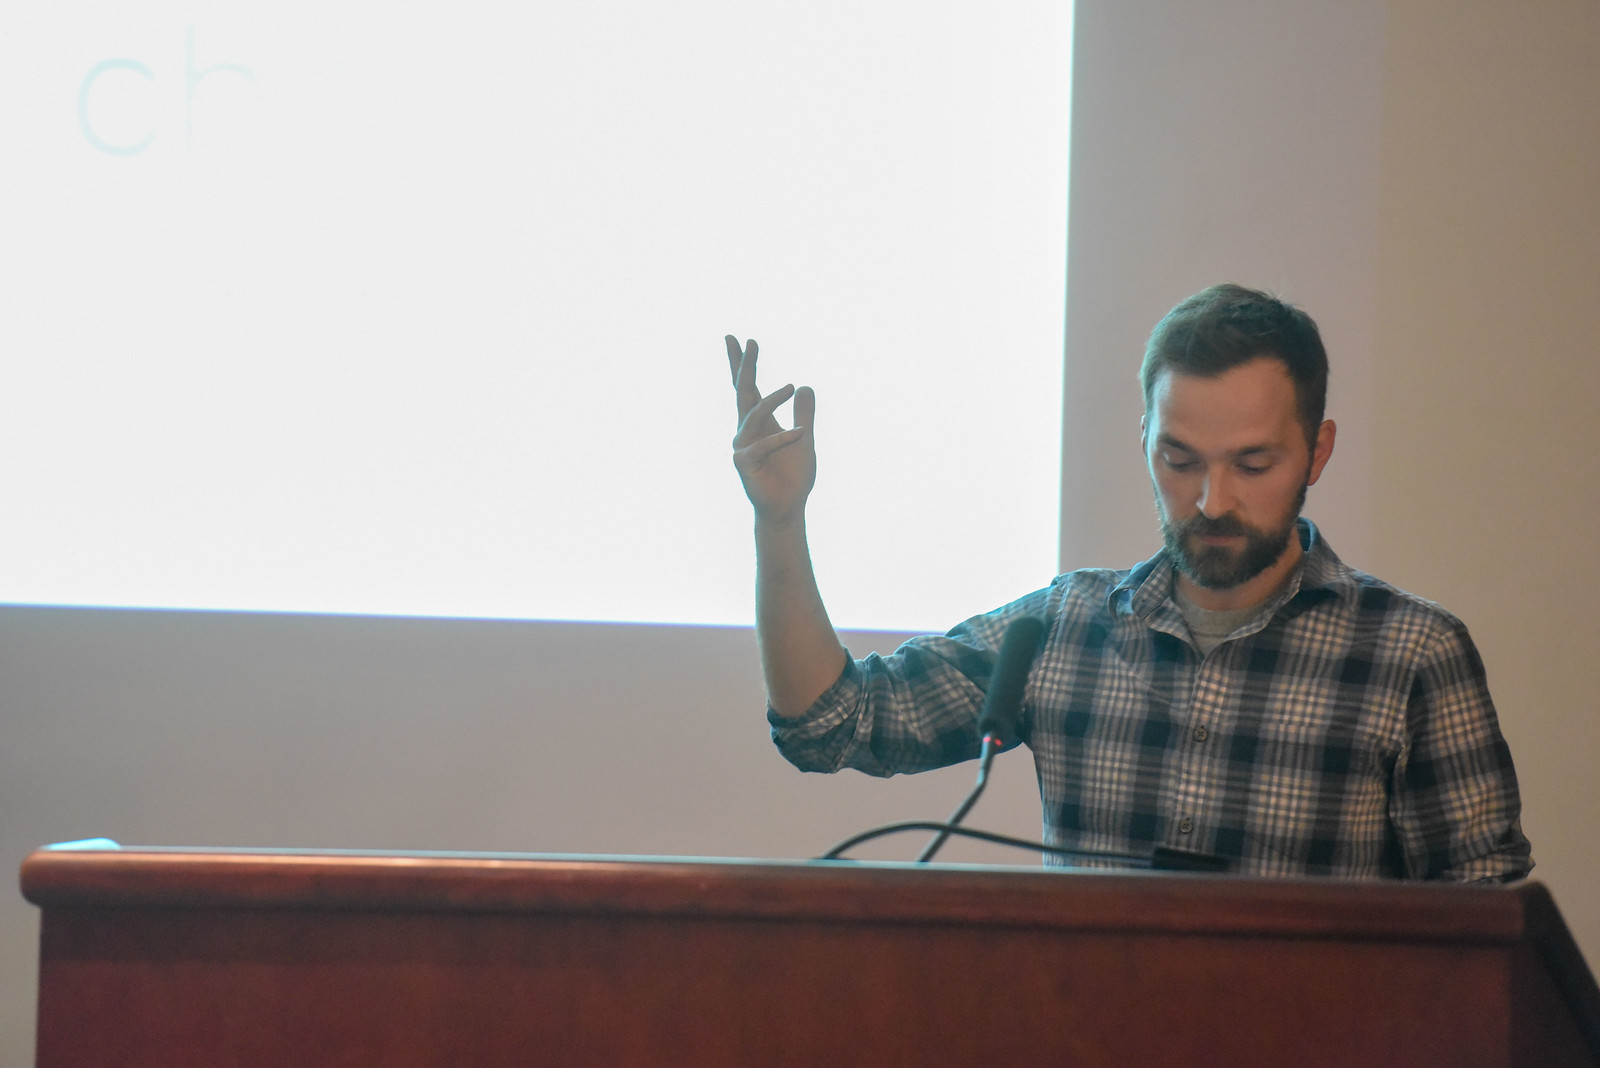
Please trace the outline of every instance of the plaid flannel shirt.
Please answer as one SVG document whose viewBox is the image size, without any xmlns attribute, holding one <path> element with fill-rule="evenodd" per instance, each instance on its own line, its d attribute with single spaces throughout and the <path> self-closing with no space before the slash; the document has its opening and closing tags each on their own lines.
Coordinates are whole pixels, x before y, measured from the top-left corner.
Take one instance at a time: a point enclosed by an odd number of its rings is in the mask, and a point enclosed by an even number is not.
<svg viewBox="0 0 1600 1068">
<path fill-rule="evenodd" d="M 1019 614 L 1047 619 L 1047 638 L 1025 687 L 1022 738 L 1035 755 L 1048 843 L 1087 851 L 1146 852 L 1155 845 L 1222 854 L 1246 874 L 1473 880 L 1518 878 L 1532 867 L 1512 760 L 1498 726 L 1480 658 L 1462 622 L 1433 604 L 1343 565 L 1308 521 L 1300 521 L 1303 564 L 1264 612 L 1202 657 L 1172 596 L 1173 571 L 1163 552 L 1130 571 L 1082 570 L 1057 577 L 1050 586 L 938 636 L 914 637 L 893 654 L 849 662 L 839 680 L 801 717 L 785 721 L 769 708 L 774 740 L 785 757 L 802 769 L 828 772 L 849 766 L 878 776 L 925 770 L 977 757 L 976 722 L 1004 631 Z"/>
</svg>

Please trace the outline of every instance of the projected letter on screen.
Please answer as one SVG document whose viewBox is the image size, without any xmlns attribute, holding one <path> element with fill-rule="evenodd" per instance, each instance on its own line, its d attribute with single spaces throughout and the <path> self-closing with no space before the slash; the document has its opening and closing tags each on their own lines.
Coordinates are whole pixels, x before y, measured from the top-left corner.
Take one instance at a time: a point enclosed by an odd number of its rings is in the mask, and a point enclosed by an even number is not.
<svg viewBox="0 0 1600 1068">
<path fill-rule="evenodd" d="M 149 66 L 137 59 L 118 57 L 98 61 L 83 78 L 78 95 L 78 116 L 80 130 L 89 144 L 98 150 L 114 156 L 135 155 L 149 148 L 157 133 L 153 119 L 137 117 L 149 106 L 129 105 L 129 98 L 148 97 L 157 77 Z M 202 80 L 220 74 L 230 74 L 254 82 L 254 73 L 238 63 L 218 63 L 200 70 L 195 67 L 193 29 L 185 27 L 185 62 L 180 90 L 183 94 L 185 146 L 192 144 L 195 89 Z M 100 128 L 107 123 L 106 112 L 111 114 L 113 124 L 131 125 L 136 132 L 112 142 L 101 135 Z M 119 79 L 116 72 L 127 72 L 144 82 L 132 82 L 125 76 Z M 111 85 L 101 84 L 108 74 L 112 76 Z"/>
</svg>

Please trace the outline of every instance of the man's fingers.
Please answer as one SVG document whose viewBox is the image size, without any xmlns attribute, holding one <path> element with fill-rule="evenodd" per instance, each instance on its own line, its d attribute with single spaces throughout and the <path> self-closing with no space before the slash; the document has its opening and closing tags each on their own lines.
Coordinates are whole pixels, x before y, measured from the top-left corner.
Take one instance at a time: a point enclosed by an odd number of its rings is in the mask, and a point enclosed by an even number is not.
<svg viewBox="0 0 1600 1068">
<path fill-rule="evenodd" d="M 756 371 L 758 355 L 758 343 L 752 338 L 741 351 L 738 340 L 733 334 L 725 336 L 733 382 L 736 392 L 737 409 L 742 420 L 761 397 L 756 381 Z"/>
<path fill-rule="evenodd" d="M 805 427 L 797 427 L 763 438 L 736 451 L 735 461 L 758 467 L 774 453 L 804 438 L 809 430 Z"/>
<path fill-rule="evenodd" d="M 794 414 L 796 427 L 811 427 L 814 421 L 815 407 L 815 394 L 810 386 L 801 386 L 794 392 Z"/>
<path fill-rule="evenodd" d="M 748 411 L 743 413 L 740 425 L 735 438 L 736 448 L 745 438 L 772 433 L 775 429 L 774 413 L 778 407 L 787 401 L 796 391 L 792 385 L 786 385 L 759 399 Z M 774 426 L 769 427 L 764 425 L 769 420 L 773 420 Z"/>
<path fill-rule="evenodd" d="M 742 348 L 737 336 L 725 334 L 725 341 L 733 383 L 736 389 L 739 424 L 734 440 L 735 449 L 746 449 L 762 444 L 760 459 L 804 436 L 793 432 L 810 428 L 815 416 L 815 395 L 810 387 L 795 388 L 792 384 L 787 384 L 762 397 L 755 383 L 758 345 L 752 338 Z M 775 416 L 776 409 L 793 397 L 794 403 L 794 431 L 780 431 Z"/>
<path fill-rule="evenodd" d="M 755 370 L 758 353 L 758 343 L 752 338 L 742 350 L 738 339 L 733 335 L 724 335 L 729 360 L 731 377 L 736 388 L 743 388 L 754 385 Z"/>
</svg>

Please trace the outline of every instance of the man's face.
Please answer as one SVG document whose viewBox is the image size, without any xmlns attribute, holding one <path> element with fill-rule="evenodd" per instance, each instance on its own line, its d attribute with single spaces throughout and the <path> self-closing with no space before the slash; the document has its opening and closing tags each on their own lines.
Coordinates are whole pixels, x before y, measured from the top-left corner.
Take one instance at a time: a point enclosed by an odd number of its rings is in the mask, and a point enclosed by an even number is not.
<svg viewBox="0 0 1600 1068">
<path fill-rule="evenodd" d="M 1313 451 L 1298 417 L 1294 386 L 1282 361 L 1263 356 L 1211 378 L 1166 371 L 1155 381 L 1149 411 L 1142 422 L 1146 456 L 1168 552 L 1181 574 L 1203 590 L 1270 594 L 1299 556 L 1289 551 L 1307 486 L 1317 480 L 1332 448 L 1333 424 L 1324 423 Z"/>
</svg>

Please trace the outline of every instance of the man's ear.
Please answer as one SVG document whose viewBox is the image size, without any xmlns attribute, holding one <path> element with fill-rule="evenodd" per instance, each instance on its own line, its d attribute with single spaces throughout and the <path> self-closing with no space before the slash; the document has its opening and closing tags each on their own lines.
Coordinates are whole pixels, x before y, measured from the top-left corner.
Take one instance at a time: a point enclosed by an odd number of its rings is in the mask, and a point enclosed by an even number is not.
<svg viewBox="0 0 1600 1068">
<path fill-rule="evenodd" d="M 1142 455 L 1147 452 L 1147 414 L 1142 414 L 1140 420 L 1140 450 Z"/>
<path fill-rule="evenodd" d="M 1336 425 L 1332 419 L 1326 419 L 1319 427 L 1311 458 L 1311 465 L 1307 480 L 1307 485 L 1315 484 L 1333 452 L 1336 436 Z"/>
</svg>

